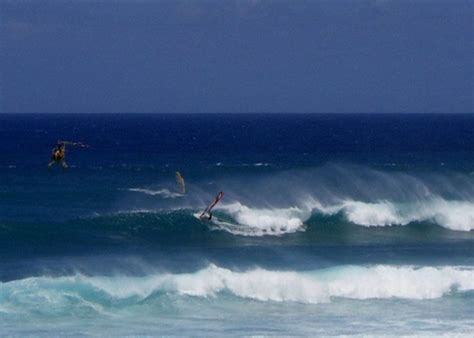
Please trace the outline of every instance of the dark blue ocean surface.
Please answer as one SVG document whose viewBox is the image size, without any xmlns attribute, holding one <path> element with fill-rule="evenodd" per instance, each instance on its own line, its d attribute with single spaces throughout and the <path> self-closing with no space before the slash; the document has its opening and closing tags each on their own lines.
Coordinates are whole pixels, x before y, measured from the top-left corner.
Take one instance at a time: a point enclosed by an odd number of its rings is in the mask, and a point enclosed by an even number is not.
<svg viewBox="0 0 474 338">
<path fill-rule="evenodd" d="M 0 115 L 0 331 L 9 334 L 192 334 L 209 335 L 232 334 L 395 334 L 469 334 L 474 327 L 474 115 L 378 114 L 149 114 L 6 114 Z M 90 147 L 67 146 L 66 171 L 58 165 L 46 168 L 57 139 L 84 142 Z M 212 221 L 202 221 L 197 217 L 219 191 L 225 191 L 224 199 L 216 206 Z M 186 193 L 182 195 L 174 179 L 177 170 L 185 177 Z"/>
</svg>

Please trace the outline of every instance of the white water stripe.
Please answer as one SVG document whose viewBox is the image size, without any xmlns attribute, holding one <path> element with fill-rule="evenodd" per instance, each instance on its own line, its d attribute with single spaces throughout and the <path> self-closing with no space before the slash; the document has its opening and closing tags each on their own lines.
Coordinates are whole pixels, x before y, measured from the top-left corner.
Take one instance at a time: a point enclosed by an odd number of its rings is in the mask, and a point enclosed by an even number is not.
<svg viewBox="0 0 474 338">
<path fill-rule="evenodd" d="M 155 274 L 142 277 L 88 277 L 81 275 L 55 278 L 45 277 L 35 277 L 0 284 L 0 298 L 4 307 L 26 310 L 48 305 L 58 309 L 74 306 L 102 307 L 115 301 L 128 300 L 131 304 L 135 304 L 157 293 L 177 294 L 183 296 L 206 297 L 216 297 L 223 291 L 238 297 L 261 301 L 294 302 L 313 304 L 328 302 L 335 298 L 363 299 L 378 299 L 397 298 L 418 300 L 439 298 L 450 293 L 474 290 L 474 268 L 450 266 L 440 267 L 425 267 L 378 265 L 374 266 L 345 266 L 308 272 L 274 271 L 259 268 L 241 272 L 219 267 L 211 264 L 206 268 L 195 273 L 179 274 Z"/>
</svg>

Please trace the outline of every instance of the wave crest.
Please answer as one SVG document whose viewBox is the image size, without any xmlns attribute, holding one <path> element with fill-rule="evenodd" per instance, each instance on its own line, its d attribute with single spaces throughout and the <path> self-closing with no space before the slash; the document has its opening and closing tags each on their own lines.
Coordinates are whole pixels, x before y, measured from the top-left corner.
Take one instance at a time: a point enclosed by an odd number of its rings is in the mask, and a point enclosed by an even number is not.
<svg viewBox="0 0 474 338">
<path fill-rule="evenodd" d="M 390 201 L 366 202 L 349 200 L 325 206 L 315 201 L 306 201 L 304 207 L 272 208 L 251 208 L 238 202 L 225 205 L 219 209 L 226 215 L 230 217 L 231 221 L 216 219 L 212 220 L 216 229 L 223 230 L 236 235 L 250 236 L 281 235 L 305 230 L 305 222 L 309 220 L 313 214 L 319 214 L 330 216 L 341 214 L 351 223 L 367 227 L 392 226 L 404 226 L 412 223 L 423 222 L 430 222 L 454 231 L 470 231 L 474 229 L 474 203 L 463 201 L 448 201 L 441 199 L 434 199 L 429 201 L 408 203 L 395 203 Z"/>
<path fill-rule="evenodd" d="M 380 265 L 374 266 L 345 266 L 307 272 L 273 271 L 259 268 L 241 272 L 219 267 L 211 264 L 206 268 L 195 273 L 175 274 L 157 274 L 141 277 L 89 277 L 81 275 L 55 278 L 45 277 L 36 277 L 4 283 L 0 283 L 0 291 L 3 311 L 48 311 L 69 313 L 73 310 L 82 311 L 105 311 L 111 307 L 125 307 L 142 303 L 150 299 L 158 300 L 167 295 L 202 297 L 218 297 L 222 293 L 228 293 L 236 297 L 260 301 L 295 302 L 314 304 L 328 302 L 336 298 L 359 299 L 357 300 L 395 298 L 419 300 L 440 298 L 451 293 L 470 291 L 474 290 L 474 268 L 449 266 L 443 267 L 424 267 Z"/>
<path fill-rule="evenodd" d="M 343 213 L 348 221 L 358 225 L 367 226 L 381 226 L 404 225 L 414 222 L 430 221 L 450 230 L 463 231 L 469 231 L 474 229 L 474 203 L 466 201 L 447 201 L 440 198 L 422 202 L 404 203 L 395 203 L 387 201 L 381 201 L 374 203 L 355 201 L 345 201 L 335 205 L 326 207 L 321 207 L 316 211 L 328 215 L 332 215 L 338 213 Z"/>
<path fill-rule="evenodd" d="M 281 235 L 304 230 L 304 221 L 310 217 L 312 211 L 305 211 L 296 207 L 264 209 L 250 208 L 238 202 L 225 205 L 220 208 L 222 210 L 239 224 L 217 220 L 213 221 L 217 229 L 225 230 L 234 234 L 248 236 Z"/>
</svg>

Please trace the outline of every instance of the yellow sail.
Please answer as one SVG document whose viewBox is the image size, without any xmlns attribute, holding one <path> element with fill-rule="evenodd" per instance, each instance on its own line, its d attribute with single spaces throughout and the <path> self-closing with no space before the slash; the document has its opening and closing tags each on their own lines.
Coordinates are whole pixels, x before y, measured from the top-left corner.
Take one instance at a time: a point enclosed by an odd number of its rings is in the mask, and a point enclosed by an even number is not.
<svg viewBox="0 0 474 338">
<path fill-rule="evenodd" d="M 181 194 L 185 194 L 186 192 L 185 184 L 183 176 L 177 170 L 176 175 L 176 181 L 178 186 L 178 190 Z"/>
</svg>

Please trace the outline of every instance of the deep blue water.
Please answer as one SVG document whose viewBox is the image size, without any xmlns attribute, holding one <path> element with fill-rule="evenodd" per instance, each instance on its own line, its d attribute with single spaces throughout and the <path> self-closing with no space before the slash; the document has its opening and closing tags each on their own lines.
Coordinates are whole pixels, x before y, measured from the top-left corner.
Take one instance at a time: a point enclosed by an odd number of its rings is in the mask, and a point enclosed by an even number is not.
<svg viewBox="0 0 474 338">
<path fill-rule="evenodd" d="M 0 124 L 0 331 L 9 334 L 119 334 L 167 335 L 274 334 L 328 335 L 359 334 L 470 334 L 474 327 L 474 114 L 370 114 L 186 114 L 180 115 L 102 114 L 2 114 Z M 88 148 L 68 146 L 66 159 L 69 169 L 47 168 L 52 148 L 58 139 L 87 142 Z M 226 193 L 211 222 L 200 221 L 196 216 L 220 190 Z M 179 170 L 185 178 L 187 193 L 179 194 L 174 175 Z"/>
</svg>

